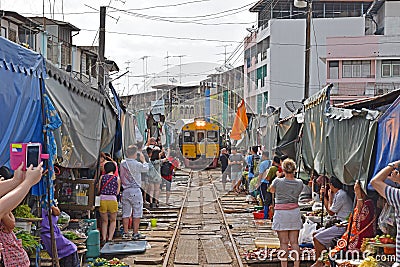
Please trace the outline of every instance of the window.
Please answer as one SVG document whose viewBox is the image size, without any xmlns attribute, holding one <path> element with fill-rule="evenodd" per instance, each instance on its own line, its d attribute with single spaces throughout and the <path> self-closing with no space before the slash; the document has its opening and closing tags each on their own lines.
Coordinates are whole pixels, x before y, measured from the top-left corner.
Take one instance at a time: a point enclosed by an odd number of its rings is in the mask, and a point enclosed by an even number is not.
<svg viewBox="0 0 400 267">
<path fill-rule="evenodd" d="M 400 77 L 400 60 L 385 60 L 383 61 L 382 62 L 382 72 L 381 76 L 384 77 Z"/>
<path fill-rule="evenodd" d="M 194 141 L 194 131 L 184 131 L 183 134 L 184 140 L 182 140 L 186 143 L 193 143 Z"/>
<path fill-rule="evenodd" d="M 218 142 L 218 131 L 207 131 L 207 138 L 209 142 Z"/>
<path fill-rule="evenodd" d="M 17 32 L 14 30 L 9 28 L 8 31 L 9 38 L 7 38 L 11 41 L 16 42 L 17 40 Z"/>
<path fill-rule="evenodd" d="M 338 79 L 339 77 L 339 62 L 337 61 L 329 61 L 329 79 Z"/>
<path fill-rule="evenodd" d="M 358 60 L 356 61 L 343 61 L 342 76 L 344 78 L 367 78 L 371 76 L 370 72 L 371 68 L 371 62 L 366 60 L 362 61 Z M 334 72 L 334 68 L 336 67 L 332 67 L 333 74 L 335 74 Z M 330 65 L 330 69 L 331 71 L 331 67 Z"/>
<path fill-rule="evenodd" d="M 35 49 L 36 47 L 36 34 L 29 29 L 23 28 L 21 25 L 18 30 L 18 37 L 20 42 L 28 45 L 29 47 L 30 48 Z"/>
<path fill-rule="evenodd" d="M 202 142 L 203 141 L 205 136 L 204 137 L 204 132 L 197 132 L 197 142 Z"/>
<path fill-rule="evenodd" d="M 1 27 L 0 36 L 5 37 L 3 38 L 7 38 L 7 29 L 5 27 Z"/>
<path fill-rule="evenodd" d="M 265 85 L 265 78 L 267 75 L 267 65 L 265 65 L 257 69 L 257 84 L 259 88 L 264 87 Z"/>
</svg>

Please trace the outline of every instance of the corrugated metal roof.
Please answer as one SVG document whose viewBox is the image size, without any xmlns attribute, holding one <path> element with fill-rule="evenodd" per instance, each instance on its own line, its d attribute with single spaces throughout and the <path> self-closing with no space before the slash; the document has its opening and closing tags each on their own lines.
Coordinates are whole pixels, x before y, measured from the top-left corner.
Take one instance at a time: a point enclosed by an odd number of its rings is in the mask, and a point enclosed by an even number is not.
<svg viewBox="0 0 400 267">
<path fill-rule="evenodd" d="M 343 108 L 358 109 L 365 108 L 370 109 L 374 109 L 378 107 L 390 104 L 397 99 L 397 98 L 400 94 L 400 89 L 396 89 L 388 93 L 364 99 L 356 100 L 337 104 L 333 105 L 336 107 Z"/>
</svg>

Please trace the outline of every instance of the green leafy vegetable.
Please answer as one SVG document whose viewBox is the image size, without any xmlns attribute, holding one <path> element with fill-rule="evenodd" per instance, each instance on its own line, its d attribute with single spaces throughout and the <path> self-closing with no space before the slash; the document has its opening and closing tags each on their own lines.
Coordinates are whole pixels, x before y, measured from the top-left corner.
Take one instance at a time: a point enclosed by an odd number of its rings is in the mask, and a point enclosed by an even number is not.
<svg viewBox="0 0 400 267">
<path fill-rule="evenodd" d="M 19 205 L 13 212 L 14 216 L 17 218 L 36 218 L 31 212 L 31 208 L 27 205 Z"/>
<path fill-rule="evenodd" d="M 25 231 L 19 231 L 15 234 L 17 238 L 22 240 L 22 245 L 23 247 L 28 253 L 29 254 L 35 253 L 37 246 L 39 246 L 39 242 L 40 238 L 36 236 L 34 236 L 29 233 Z"/>
</svg>

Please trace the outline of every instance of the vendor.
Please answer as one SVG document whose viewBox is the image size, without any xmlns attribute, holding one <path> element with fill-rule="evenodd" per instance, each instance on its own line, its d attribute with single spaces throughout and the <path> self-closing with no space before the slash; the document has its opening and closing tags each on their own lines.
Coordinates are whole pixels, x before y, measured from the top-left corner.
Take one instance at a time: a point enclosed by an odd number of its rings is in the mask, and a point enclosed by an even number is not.
<svg viewBox="0 0 400 267">
<path fill-rule="evenodd" d="M 333 216 L 339 221 L 344 222 L 347 218 L 353 209 L 353 201 L 343 189 L 343 185 L 341 181 L 336 177 L 332 176 L 329 180 L 330 189 L 326 194 L 324 186 L 321 189 L 321 195 L 324 195 L 324 204 L 327 211 L 329 215 Z M 315 248 L 316 258 L 320 259 L 322 251 L 330 247 L 333 240 L 342 236 L 346 231 L 346 227 L 342 226 L 332 225 L 334 226 L 322 228 L 318 230 L 313 239 Z M 318 261 L 311 266 L 313 267 L 321 267 L 324 265 L 322 261 L 316 260 Z"/>
<path fill-rule="evenodd" d="M 341 240 L 346 240 L 347 242 L 347 249 L 352 250 L 359 250 L 361 247 L 364 238 L 370 238 L 375 236 L 375 229 L 374 225 L 375 217 L 375 210 L 374 205 L 372 200 L 368 198 L 364 191 L 361 188 L 360 182 L 358 180 L 354 186 L 355 197 L 357 202 L 356 206 L 352 215 L 352 223 L 348 225 L 347 231 L 341 238 Z M 334 253 L 338 252 L 346 247 L 338 245 L 331 251 Z"/>
<path fill-rule="evenodd" d="M 60 267 L 80 267 L 80 263 L 77 251 L 76 245 L 62 235 L 61 231 L 57 225 L 58 217 L 60 215 L 60 211 L 58 207 L 52 205 L 51 209 L 52 215 L 52 222 L 54 234 L 54 238 L 55 238 Z M 41 223 L 41 232 L 40 236 L 45 249 L 52 258 L 52 246 L 50 228 L 48 215 L 48 211 L 46 209 L 42 209 L 42 215 L 43 219 Z"/>
</svg>

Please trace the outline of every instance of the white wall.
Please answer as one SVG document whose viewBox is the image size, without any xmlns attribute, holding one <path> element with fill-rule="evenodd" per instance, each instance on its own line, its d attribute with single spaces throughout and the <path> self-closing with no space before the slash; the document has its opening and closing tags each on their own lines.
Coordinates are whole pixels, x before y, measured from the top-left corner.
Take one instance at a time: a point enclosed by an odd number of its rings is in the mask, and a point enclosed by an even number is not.
<svg viewBox="0 0 400 267">
<path fill-rule="evenodd" d="M 385 4 L 385 21 L 384 25 L 385 27 L 384 34 L 387 35 L 399 35 L 400 33 L 400 1 L 386 1 Z"/>
<path fill-rule="evenodd" d="M 304 73 L 305 27 L 305 19 L 297 20 L 290 19 L 286 20 L 270 20 L 270 54 L 267 79 L 270 81 L 269 104 L 278 107 L 282 107 L 282 116 L 288 116 L 289 112 L 284 105 L 285 101 L 290 100 L 295 100 L 302 101 L 304 94 Z M 311 30 L 311 43 L 310 68 L 310 95 L 315 93 L 326 84 L 326 65 L 320 58 L 326 58 L 326 38 L 336 36 L 360 36 L 364 35 L 365 23 L 363 17 L 354 17 L 350 18 L 335 18 L 313 19 Z"/>
</svg>

